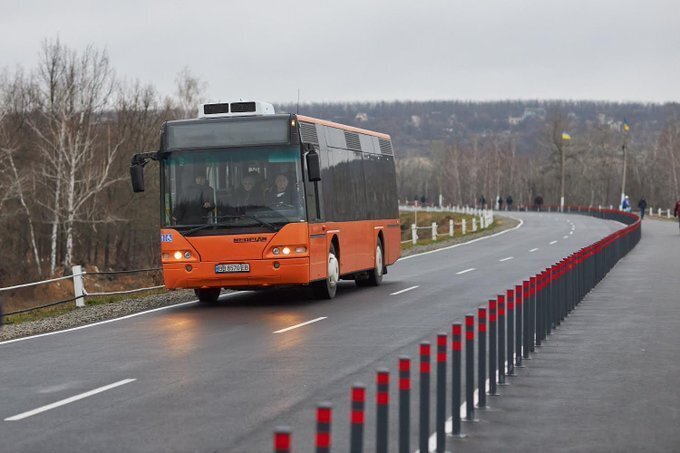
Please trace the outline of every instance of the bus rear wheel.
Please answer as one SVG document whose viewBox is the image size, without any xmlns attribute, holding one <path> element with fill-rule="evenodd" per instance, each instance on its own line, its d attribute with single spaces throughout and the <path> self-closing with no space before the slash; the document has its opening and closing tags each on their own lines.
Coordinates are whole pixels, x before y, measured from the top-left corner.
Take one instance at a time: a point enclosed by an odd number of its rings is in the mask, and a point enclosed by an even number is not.
<svg viewBox="0 0 680 453">
<path fill-rule="evenodd" d="M 328 255 L 327 263 L 328 267 L 326 279 L 312 283 L 312 289 L 315 297 L 322 299 L 332 299 L 335 297 L 337 290 L 337 284 L 340 278 L 339 269 L 339 264 L 335 248 L 332 243 Z"/>
<path fill-rule="evenodd" d="M 365 287 L 366 286 L 378 286 L 382 283 L 384 272 L 384 256 L 382 240 L 378 239 L 375 252 L 375 265 L 374 269 L 367 271 L 368 278 L 358 279 L 356 281 L 357 286 Z"/>
<path fill-rule="evenodd" d="M 195 289 L 195 294 L 199 301 L 203 303 L 214 303 L 218 300 L 221 290 L 220 288 L 205 288 L 203 289 Z"/>
</svg>

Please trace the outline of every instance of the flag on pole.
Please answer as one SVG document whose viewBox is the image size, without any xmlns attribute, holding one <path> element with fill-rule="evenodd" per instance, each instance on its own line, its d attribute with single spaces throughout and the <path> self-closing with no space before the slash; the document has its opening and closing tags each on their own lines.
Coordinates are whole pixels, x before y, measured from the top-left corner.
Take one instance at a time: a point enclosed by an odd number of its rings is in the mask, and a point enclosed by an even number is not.
<svg viewBox="0 0 680 453">
<path fill-rule="evenodd" d="M 570 134 L 566 133 L 567 132 L 562 132 L 562 140 L 571 140 L 571 138 Z"/>
<path fill-rule="evenodd" d="M 626 119 L 624 119 L 623 124 L 623 131 L 625 132 L 629 132 L 630 128 L 629 124 L 628 124 Z"/>
</svg>

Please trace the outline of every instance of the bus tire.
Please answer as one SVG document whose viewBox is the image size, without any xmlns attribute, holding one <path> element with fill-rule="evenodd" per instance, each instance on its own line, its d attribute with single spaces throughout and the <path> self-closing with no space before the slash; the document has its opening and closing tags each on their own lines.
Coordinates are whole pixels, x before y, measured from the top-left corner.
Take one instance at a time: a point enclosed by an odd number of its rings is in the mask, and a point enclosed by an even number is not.
<svg viewBox="0 0 680 453">
<path fill-rule="evenodd" d="M 382 283 L 384 272 L 384 249 L 382 241 L 379 237 L 378 239 L 376 249 L 375 262 L 375 266 L 373 270 L 368 271 L 368 279 L 364 280 L 366 286 L 378 286 Z"/>
<path fill-rule="evenodd" d="M 207 288 L 203 289 L 195 289 L 194 291 L 196 296 L 200 302 L 205 303 L 216 303 L 219 297 L 221 292 L 221 288 Z"/>
<path fill-rule="evenodd" d="M 321 299 L 332 299 L 335 297 L 337 290 L 337 285 L 340 276 L 339 271 L 339 264 L 334 244 L 331 244 L 328 255 L 328 259 L 327 261 L 328 265 L 327 276 L 324 280 L 313 282 L 311 286 L 315 297 Z"/>
</svg>

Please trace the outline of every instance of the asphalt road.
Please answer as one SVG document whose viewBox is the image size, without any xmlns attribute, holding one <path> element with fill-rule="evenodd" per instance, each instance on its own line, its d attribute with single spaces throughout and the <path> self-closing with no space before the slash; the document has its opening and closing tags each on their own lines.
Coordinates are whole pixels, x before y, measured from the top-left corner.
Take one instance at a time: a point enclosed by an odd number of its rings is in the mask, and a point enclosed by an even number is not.
<svg viewBox="0 0 680 453">
<path fill-rule="evenodd" d="M 238 293 L 224 297 L 218 306 L 184 305 L 75 331 L 0 344 L 0 451 L 200 451 L 270 452 L 273 427 L 283 424 L 292 426 L 295 451 L 312 451 L 315 404 L 326 399 L 334 403 L 334 450 L 346 451 L 348 432 L 348 398 L 350 385 L 357 380 L 369 384 L 367 451 L 372 447 L 374 406 L 374 368 L 387 365 L 394 372 L 399 353 L 416 357 L 418 342 L 430 339 L 495 294 L 548 266 L 564 256 L 621 228 L 620 224 L 577 215 L 516 213 L 524 222 L 519 229 L 471 244 L 407 258 L 391 267 L 382 287 L 357 289 L 352 282 L 343 283 L 334 301 L 315 301 L 299 290 Z M 275 332 L 312 320 L 318 321 L 279 333 Z"/>
</svg>

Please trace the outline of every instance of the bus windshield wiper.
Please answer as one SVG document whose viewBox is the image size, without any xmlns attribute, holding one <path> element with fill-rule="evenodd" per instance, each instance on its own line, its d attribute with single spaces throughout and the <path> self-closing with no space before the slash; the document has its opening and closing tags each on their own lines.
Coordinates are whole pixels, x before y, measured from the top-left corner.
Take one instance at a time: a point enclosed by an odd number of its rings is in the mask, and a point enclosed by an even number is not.
<svg viewBox="0 0 680 453">
<path fill-rule="evenodd" d="M 235 215 L 221 216 L 217 218 L 231 218 L 238 219 L 242 218 L 254 221 L 255 222 L 270 229 L 271 231 L 275 232 L 279 230 L 280 228 L 254 215 L 244 214 L 238 214 L 240 215 Z"/>
<path fill-rule="evenodd" d="M 201 231 L 201 230 L 213 227 L 230 227 L 237 226 L 232 223 L 213 223 L 211 224 L 206 224 L 194 227 L 184 232 L 182 232 L 182 235 L 187 236 L 191 235 L 195 232 Z"/>
</svg>

